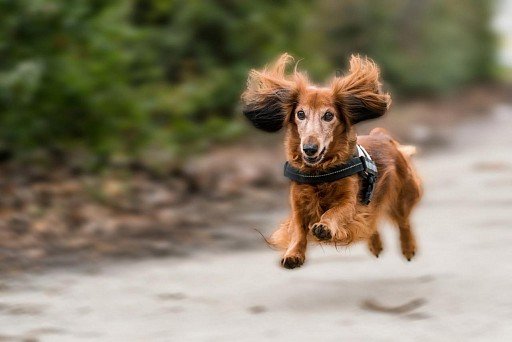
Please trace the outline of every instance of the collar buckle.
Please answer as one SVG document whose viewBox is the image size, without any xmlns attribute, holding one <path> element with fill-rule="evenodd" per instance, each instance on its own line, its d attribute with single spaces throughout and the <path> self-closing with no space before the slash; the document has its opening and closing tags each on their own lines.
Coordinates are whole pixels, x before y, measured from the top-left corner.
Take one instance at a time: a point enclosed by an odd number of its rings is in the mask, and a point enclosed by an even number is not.
<svg viewBox="0 0 512 342">
<path fill-rule="evenodd" d="M 363 172 L 364 172 L 368 175 L 376 176 L 377 174 L 377 168 L 375 164 L 372 160 L 370 160 L 364 156 L 361 156 L 359 157 L 363 166 L 364 170 Z"/>
</svg>

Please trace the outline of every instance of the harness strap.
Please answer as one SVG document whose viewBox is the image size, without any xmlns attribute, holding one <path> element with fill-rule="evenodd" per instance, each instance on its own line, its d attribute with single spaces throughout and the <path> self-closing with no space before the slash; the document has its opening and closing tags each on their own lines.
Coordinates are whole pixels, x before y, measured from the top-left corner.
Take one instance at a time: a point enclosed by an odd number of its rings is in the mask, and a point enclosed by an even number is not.
<svg viewBox="0 0 512 342">
<path fill-rule="evenodd" d="M 363 179 L 360 199 L 363 204 L 368 204 L 370 203 L 378 173 L 376 165 L 371 159 L 369 155 L 363 147 L 359 145 L 357 145 L 358 156 L 352 158 L 346 163 L 335 167 L 324 172 L 304 173 L 290 165 L 287 161 L 284 166 L 284 176 L 295 182 L 313 185 L 330 182 L 345 178 L 358 173 Z"/>
<path fill-rule="evenodd" d="M 287 162 L 285 163 L 284 174 L 285 176 L 293 181 L 300 183 L 313 184 L 318 184 L 335 181 L 358 173 L 364 171 L 365 169 L 361 160 L 359 157 L 354 157 L 344 164 L 334 168 L 326 172 L 322 172 L 317 174 L 308 174 L 300 172 L 300 171 L 292 166 Z"/>
</svg>

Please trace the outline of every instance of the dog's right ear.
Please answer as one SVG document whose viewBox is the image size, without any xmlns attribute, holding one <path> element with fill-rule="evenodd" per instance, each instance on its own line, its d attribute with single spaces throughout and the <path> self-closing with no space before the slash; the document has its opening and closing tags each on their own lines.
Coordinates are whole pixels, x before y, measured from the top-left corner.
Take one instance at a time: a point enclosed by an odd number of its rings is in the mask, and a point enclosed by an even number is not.
<svg viewBox="0 0 512 342">
<path fill-rule="evenodd" d="M 255 70 L 251 70 L 247 83 L 247 90 L 242 94 L 243 110 L 244 115 L 249 119 L 256 128 L 269 132 L 275 132 L 281 129 L 292 111 L 297 99 L 298 93 L 294 81 L 288 79 L 285 74 L 285 70 L 288 63 L 292 61 L 292 57 L 287 54 L 282 54 L 276 62 L 260 71 Z"/>
</svg>

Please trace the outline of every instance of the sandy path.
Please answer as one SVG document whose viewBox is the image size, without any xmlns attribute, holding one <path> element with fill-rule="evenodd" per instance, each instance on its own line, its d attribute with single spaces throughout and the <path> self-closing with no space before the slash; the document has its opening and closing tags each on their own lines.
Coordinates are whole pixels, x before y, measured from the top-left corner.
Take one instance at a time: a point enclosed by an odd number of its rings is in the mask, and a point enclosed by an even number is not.
<svg viewBox="0 0 512 342">
<path fill-rule="evenodd" d="M 441 153 L 426 155 L 417 161 L 425 180 L 426 195 L 421 206 L 415 213 L 414 220 L 421 250 L 413 262 L 404 261 L 398 249 L 396 230 L 384 226 L 385 250 L 379 259 L 373 258 L 361 244 L 339 251 L 329 248 L 312 250 L 306 265 L 298 270 L 288 271 L 277 267 L 278 255 L 268 249 L 226 254 L 202 253 L 186 259 L 165 258 L 95 267 L 87 270 L 62 269 L 0 282 L 0 340 L 83 341 L 259 341 L 263 340 L 290 341 L 397 341 L 512 340 L 512 153 L 512 108 L 498 107 L 491 118 L 467 124 L 456 130 L 453 143 Z"/>
</svg>

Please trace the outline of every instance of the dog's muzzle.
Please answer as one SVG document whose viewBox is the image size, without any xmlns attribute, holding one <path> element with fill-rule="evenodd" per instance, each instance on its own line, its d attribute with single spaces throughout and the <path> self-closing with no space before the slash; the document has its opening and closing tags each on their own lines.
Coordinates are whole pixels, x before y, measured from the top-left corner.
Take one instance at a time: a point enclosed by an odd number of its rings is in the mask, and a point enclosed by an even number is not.
<svg viewBox="0 0 512 342">
<path fill-rule="evenodd" d="M 315 154 L 318 150 L 318 146 L 315 146 L 315 152 L 311 154 L 311 155 L 307 153 L 305 147 L 307 146 L 306 144 L 303 148 L 302 159 L 308 164 L 313 165 L 318 163 L 323 159 L 325 152 L 325 146 L 316 156 Z"/>
</svg>

